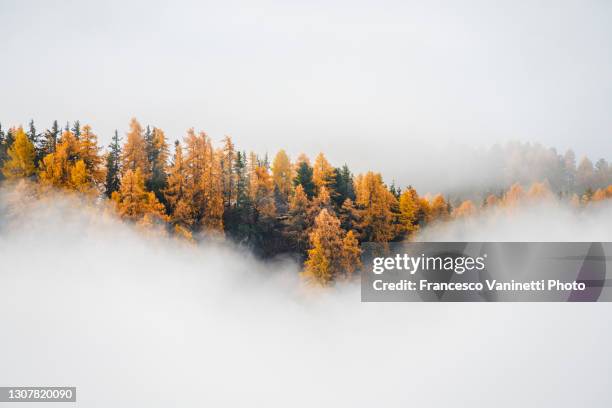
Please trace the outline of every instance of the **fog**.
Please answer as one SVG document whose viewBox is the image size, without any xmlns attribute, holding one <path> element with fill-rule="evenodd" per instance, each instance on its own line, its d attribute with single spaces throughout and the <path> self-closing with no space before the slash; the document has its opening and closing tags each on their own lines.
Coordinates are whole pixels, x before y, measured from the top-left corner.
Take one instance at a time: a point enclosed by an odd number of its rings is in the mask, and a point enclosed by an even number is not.
<svg viewBox="0 0 612 408">
<path fill-rule="evenodd" d="M 612 205 L 606 201 L 590 203 L 586 209 L 576 209 L 565 203 L 554 200 L 546 203 L 530 204 L 525 204 L 510 209 L 506 208 L 495 208 L 484 211 L 472 218 L 455 220 L 441 224 L 435 224 L 423 230 L 418 237 L 418 241 L 441 241 L 508 242 L 516 241 L 521 242 L 527 241 L 544 242 L 612 242 Z"/>
<path fill-rule="evenodd" d="M 429 155 L 432 146 L 453 142 L 482 147 L 509 140 L 531 140 L 563 150 L 574 147 L 578 155 L 596 156 L 608 144 L 612 129 L 612 25 L 612 4 L 606 1 L 583 1 L 493 2 L 482 0 L 397 1 L 347 0 L 303 2 L 270 0 L 192 1 L 69 1 L 3 0 L 0 4 L 2 51 L 16 63 L 0 64 L 0 86 L 5 96 L 0 101 L 0 121 L 5 128 L 34 119 L 39 129 L 51 126 L 53 120 L 89 123 L 106 146 L 116 128 L 123 135 L 131 117 L 163 129 L 172 141 L 182 137 L 190 126 L 207 131 L 216 142 L 229 133 L 241 149 L 273 154 L 282 147 L 294 158 L 303 151 L 312 157 L 322 150 L 339 166 L 345 161 L 357 172 L 373 168 L 402 184 L 414 183 L 415 174 L 450 173 L 434 155 L 429 165 L 409 173 L 403 164 Z"/>
<path fill-rule="evenodd" d="M 255 406 L 430 407 L 505 407 L 528 406 L 569 407 L 578 406 L 609 407 L 612 402 L 610 391 L 610 306 L 606 304 L 361 304 L 357 284 L 321 291 L 304 288 L 297 278 L 297 265 L 284 261 L 264 263 L 251 257 L 246 251 L 224 243 L 205 242 L 196 247 L 137 230 L 118 221 L 94 204 L 83 206 L 68 197 L 40 201 L 14 190 L 0 192 L 0 355 L 0 385 L 61 385 L 78 387 L 77 398 L 79 407 Z M 543 236 L 540 230 L 569 220 L 557 218 L 555 213 L 539 213 L 537 223 L 520 215 L 515 218 L 524 239 Z M 580 237 L 602 237 L 594 220 L 588 220 Z M 484 237 L 475 225 L 469 237 Z"/>
</svg>

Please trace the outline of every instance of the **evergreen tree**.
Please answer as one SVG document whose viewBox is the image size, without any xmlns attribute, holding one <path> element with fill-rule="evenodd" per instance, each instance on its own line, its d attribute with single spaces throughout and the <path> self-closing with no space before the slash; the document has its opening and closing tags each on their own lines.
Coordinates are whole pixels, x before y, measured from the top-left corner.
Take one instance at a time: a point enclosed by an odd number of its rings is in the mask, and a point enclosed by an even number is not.
<svg viewBox="0 0 612 408">
<path fill-rule="evenodd" d="M 397 200 L 399 200 L 401 195 L 401 188 L 397 188 L 395 185 L 395 182 L 393 181 L 389 189 L 390 192 L 394 195 Z"/>
<path fill-rule="evenodd" d="M 169 154 L 169 150 L 167 141 L 164 132 L 158 128 L 154 128 L 151 133 L 147 126 L 147 132 L 150 132 L 149 149 L 149 154 L 148 158 L 151 170 L 150 177 L 146 183 L 148 190 L 153 191 L 160 202 L 165 203 L 163 191 L 167 186 L 167 170 Z"/>
<path fill-rule="evenodd" d="M 81 136 L 81 128 L 79 120 L 76 120 L 73 125 L 72 129 L 70 129 L 74 135 L 77 140 L 79 140 Z"/>
<path fill-rule="evenodd" d="M 279 241 L 278 226 L 276 217 L 277 212 L 274 195 L 274 183 L 265 166 L 258 166 L 250 176 L 250 186 L 249 190 L 251 210 L 251 219 L 255 228 L 251 228 L 249 238 L 251 243 L 255 245 L 256 249 L 263 255 L 270 255 L 286 243 Z"/>
<path fill-rule="evenodd" d="M 34 147 L 35 149 L 35 164 L 37 165 L 42 158 L 42 153 L 40 147 L 40 142 L 39 140 L 40 136 L 37 132 L 33 119 L 31 119 L 28 126 L 29 129 L 27 133 L 28 138 Z"/>
<path fill-rule="evenodd" d="M 155 153 L 154 154 L 153 139 L 153 134 L 151 130 L 149 125 L 147 125 L 143 136 L 145 143 L 146 147 L 147 157 L 150 163 L 153 161 Z"/>
<path fill-rule="evenodd" d="M 249 187 L 250 183 L 248 171 L 249 164 L 247 160 L 246 152 L 238 152 L 235 157 L 233 169 L 235 177 L 235 187 L 236 205 L 225 211 L 224 216 L 224 224 L 229 235 L 238 242 L 249 243 L 256 230 L 253 220 L 253 210 L 249 192 Z"/>
<path fill-rule="evenodd" d="M 595 181 L 594 176 L 595 173 L 592 161 L 586 157 L 583 157 L 580 162 L 577 169 L 576 176 L 576 181 L 579 187 L 583 189 L 587 188 L 587 187 L 591 188 Z"/>
<path fill-rule="evenodd" d="M 237 202 L 236 204 L 237 208 L 242 209 L 247 208 L 249 204 L 249 193 L 248 191 L 249 183 L 247 171 L 247 163 L 246 152 L 237 152 L 236 158 L 234 164 L 234 172 L 236 176 L 236 196 Z"/>
<path fill-rule="evenodd" d="M 576 178 L 576 158 L 575 154 L 572 150 L 568 150 L 565 154 L 563 160 L 564 177 L 565 177 L 567 191 L 571 192 L 574 191 Z"/>
<path fill-rule="evenodd" d="M 339 218 L 341 222 L 341 226 L 344 230 L 349 231 L 354 231 L 355 236 L 359 239 L 362 235 L 360 213 L 356 208 L 353 201 L 349 198 L 347 198 L 339 209 Z"/>
<path fill-rule="evenodd" d="M 309 222 L 308 211 L 310 207 L 310 203 L 306 195 L 302 186 L 298 185 L 295 189 L 295 192 L 290 200 L 287 219 L 285 221 L 285 234 L 290 242 L 292 249 L 300 254 L 304 253 L 308 246 L 308 230 L 310 226 Z"/>
<path fill-rule="evenodd" d="M 7 150 L 14 142 L 16 137 L 15 136 L 15 129 L 11 128 L 7 130 L 6 134 L 5 143 L 7 147 Z"/>
<path fill-rule="evenodd" d="M 307 197 L 312 198 L 315 193 L 315 186 L 313 180 L 313 168 L 305 161 L 301 161 L 298 166 L 294 180 L 294 186 L 301 185 Z"/>
<path fill-rule="evenodd" d="M 2 128 L 2 127 L 0 123 L 0 167 L 1 169 L 4 163 L 7 158 L 7 153 L 8 147 L 6 143 L 6 136 Z M 0 179 L 4 178 L 3 177 L 2 172 L 0 172 Z"/>
<path fill-rule="evenodd" d="M 55 120 L 52 125 L 51 129 L 47 129 L 44 133 L 41 143 L 41 156 L 43 157 L 47 155 L 55 152 L 58 140 L 60 133 L 60 131 L 57 120 Z"/>
<path fill-rule="evenodd" d="M 224 207 L 228 208 L 232 206 L 236 205 L 237 197 L 236 185 L 237 181 L 234 167 L 237 157 L 234 144 L 229 136 L 225 136 L 223 140 L 224 144 L 221 157 L 221 167 L 223 191 L 223 195 Z"/>
<path fill-rule="evenodd" d="M 120 139 L 116 130 L 109 146 L 109 150 L 106 156 L 106 170 L 105 193 L 107 197 L 111 198 L 113 192 L 118 191 L 120 187 L 120 168 L 121 152 Z"/>
<path fill-rule="evenodd" d="M 339 168 L 335 168 L 335 179 L 332 185 L 332 191 L 336 193 L 331 196 L 337 207 L 342 206 L 344 202 L 349 198 L 352 202 L 355 198 L 353 176 L 346 164 Z"/>
</svg>

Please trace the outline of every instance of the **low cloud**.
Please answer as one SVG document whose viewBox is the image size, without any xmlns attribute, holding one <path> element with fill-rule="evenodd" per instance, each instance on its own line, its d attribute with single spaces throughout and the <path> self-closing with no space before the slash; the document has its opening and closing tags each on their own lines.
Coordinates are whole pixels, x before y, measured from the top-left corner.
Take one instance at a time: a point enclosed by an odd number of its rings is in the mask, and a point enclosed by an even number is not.
<svg viewBox="0 0 612 408">
<path fill-rule="evenodd" d="M 95 205 L 85 208 L 69 198 L 40 201 L 6 189 L 0 195 L 0 350 L 0 385 L 77 385 L 80 407 L 165 407 L 169 406 L 368 407 L 531 406 L 536 401 L 549 407 L 610 407 L 609 373 L 612 357 L 610 350 L 609 306 L 605 304 L 360 304 L 358 285 L 349 285 L 322 292 L 305 289 L 297 279 L 298 266 L 288 261 L 260 262 L 242 249 L 223 243 L 205 242 L 196 247 L 153 235 L 145 235 L 118 221 Z M 525 224 L 524 236 L 529 236 L 532 226 Z"/>
<path fill-rule="evenodd" d="M 606 201 L 590 203 L 586 208 L 577 209 L 566 203 L 552 200 L 543 203 L 521 205 L 511 208 L 502 208 L 498 207 L 486 210 L 473 217 L 433 225 L 424 229 L 418 237 L 418 241 L 465 241 L 486 242 L 509 241 L 562 242 L 605 242 L 612 241 L 612 204 Z"/>
</svg>

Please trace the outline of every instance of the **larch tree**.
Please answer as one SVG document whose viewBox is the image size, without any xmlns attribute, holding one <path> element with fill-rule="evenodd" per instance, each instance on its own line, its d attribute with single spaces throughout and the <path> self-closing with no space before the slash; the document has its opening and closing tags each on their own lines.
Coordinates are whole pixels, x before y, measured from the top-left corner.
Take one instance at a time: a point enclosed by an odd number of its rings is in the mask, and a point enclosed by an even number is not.
<svg viewBox="0 0 612 408">
<path fill-rule="evenodd" d="M 273 180 L 276 188 L 284 202 L 287 202 L 290 194 L 291 194 L 293 185 L 293 175 L 292 166 L 289 158 L 285 151 L 282 148 L 276 155 L 272 164 L 272 170 Z"/>
<path fill-rule="evenodd" d="M 74 165 L 70 167 L 69 172 L 70 172 L 69 185 L 71 189 L 77 192 L 87 194 L 94 194 L 94 186 L 91 181 L 90 174 L 87 169 L 86 165 L 83 159 L 79 159 Z"/>
<path fill-rule="evenodd" d="M 276 209 L 274 199 L 274 183 L 268 172 L 264 166 L 260 166 L 255 169 L 252 179 L 250 192 L 252 205 L 256 213 L 257 219 L 262 219 L 269 223 L 276 217 Z"/>
<path fill-rule="evenodd" d="M 476 215 L 477 209 L 473 202 L 470 200 L 465 200 L 458 206 L 454 209 L 452 214 L 453 218 L 460 219 L 468 219 Z"/>
<path fill-rule="evenodd" d="M 190 211 L 193 215 L 194 227 L 198 227 L 202 219 L 205 215 L 205 194 L 203 186 L 203 181 L 206 163 L 208 159 L 206 156 L 207 152 L 205 138 L 197 134 L 194 129 L 189 129 L 185 138 L 185 162 L 184 169 L 187 193 L 190 198 Z"/>
<path fill-rule="evenodd" d="M 492 208 L 498 205 L 499 203 L 499 199 L 496 195 L 492 194 L 489 194 L 484 201 L 484 203 L 483 207 Z"/>
<path fill-rule="evenodd" d="M 357 237 L 353 230 L 349 230 L 344 237 L 342 241 L 342 249 L 341 268 L 337 276 L 347 280 L 351 278 L 355 271 L 359 270 L 362 266 L 361 257 L 361 251 Z"/>
<path fill-rule="evenodd" d="M 602 189 L 597 189 L 594 193 L 592 199 L 592 201 L 602 201 L 606 199 L 607 199 L 606 191 Z"/>
<path fill-rule="evenodd" d="M 203 131 L 196 135 L 194 129 L 189 129 L 185 140 L 186 146 L 185 169 L 188 193 L 192 200 L 191 204 L 196 228 L 203 228 L 212 232 L 223 232 L 223 192 L 221 178 L 221 170 L 219 154 L 213 151 L 212 145 L 207 135 Z"/>
<path fill-rule="evenodd" d="M 54 153 L 49 154 L 44 157 L 40 165 L 39 172 L 39 178 L 42 183 L 54 187 L 72 189 L 71 174 L 72 169 L 80 158 L 80 149 L 79 142 L 76 138 L 73 132 L 69 130 L 64 130 Z"/>
<path fill-rule="evenodd" d="M 13 179 L 29 177 L 34 174 L 36 170 L 35 163 L 35 150 L 34 146 L 22 128 L 20 127 L 15 130 L 15 140 L 10 146 L 7 151 L 7 158 L 3 165 L 2 170 L 3 175 L 8 179 Z"/>
<path fill-rule="evenodd" d="M 206 230 L 210 232 L 220 233 L 224 233 L 223 222 L 224 207 L 223 196 L 223 192 L 221 160 L 222 152 L 219 150 L 215 151 L 209 138 L 207 142 L 208 154 L 210 159 L 207 165 L 207 171 L 204 180 L 204 186 L 206 193 L 206 216 L 203 221 L 203 225 Z"/>
<path fill-rule="evenodd" d="M 105 177 L 104 170 L 102 166 L 103 158 L 100 154 L 100 148 L 98 144 L 97 134 L 96 136 L 89 125 L 86 125 L 82 127 L 81 136 L 78 140 L 78 153 L 79 159 L 83 161 L 86 169 L 88 182 L 92 183 L 97 186 L 100 186 L 103 182 Z"/>
<path fill-rule="evenodd" d="M 523 189 L 521 185 L 515 182 L 510 188 L 504 195 L 503 202 L 504 206 L 509 207 L 513 207 L 519 205 L 524 198 L 525 194 Z"/>
<path fill-rule="evenodd" d="M 359 256 L 360 252 L 356 238 L 352 233 L 346 235 L 341 228 L 339 219 L 325 209 L 317 216 L 312 232 L 309 237 L 310 245 L 307 259 L 305 263 L 303 276 L 308 280 L 323 286 L 329 285 L 338 279 L 350 276 L 359 265 Z"/>
<path fill-rule="evenodd" d="M 386 187 L 383 182 L 380 174 L 369 172 L 364 175 L 358 176 L 355 181 L 356 201 L 356 205 L 360 211 L 361 225 L 363 232 L 365 241 L 380 242 L 385 243 L 391 241 L 396 235 L 398 231 L 395 223 L 395 216 L 391 208 L 398 203 L 393 195 Z"/>
<path fill-rule="evenodd" d="M 433 198 L 431 202 L 430 213 L 430 217 L 431 221 L 446 221 L 449 219 L 450 213 L 449 209 L 449 205 L 447 201 L 441 194 L 436 194 Z"/>
<path fill-rule="evenodd" d="M 544 201 L 544 200 L 548 201 L 553 199 L 554 195 L 550 189 L 548 183 L 544 182 L 534 182 L 531 186 L 527 193 L 528 198 L 533 201 Z"/>
<path fill-rule="evenodd" d="M 400 223 L 405 234 L 410 238 L 419 230 L 420 225 L 424 220 L 424 216 L 419 203 L 419 197 L 415 189 L 411 185 L 400 194 L 399 203 Z"/>
<path fill-rule="evenodd" d="M 333 205 L 328 189 L 322 186 L 318 193 L 312 200 L 309 205 L 307 209 L 307 216 L 309 225 L 313 226 L 316 218 L 324 208 L 331 214 L 335 215 Z"/>
<path fill-rule="evenodd" d="M 146 181 L 150 176 L 150 168 L 148 160 L 147 144 L 143 135 L 143 129 L 139 122 L 134 118 L 132 118 L 130 124 L 130 129 L 126 136 L 126 141 L 122 149 L 121 166 L 121 170 L 124 175 L 130 169 L 134 174 L 138 168 Z"/>
<path fill-rule="evenodd" d="M 315 159 L 313 167 L 313 181 L 315 185 L 315 189 L 317 193 L 323 187 L 328 188 L 328 190 L 335 180 L 335 170 L 333 166 L 329 163 L 323 153 L 319 153 Z"/>
<path fill-rule="evenodd" d="M 190 193 L 192 190 L 188 188 L 188 182 L 186 177 L 185 164 L 183 157 L 183 150 L 179 141 L 176 141 L 174 156 L 169 171 L 167 183 L 167 187 L 164 191 L 164 196 L 171 214 L 170 221 L 173 225 L 185 229 L 191 228 L 194 223 L 194 219 L 193 208 L 191 204 L 192 200 Z"/>
<path fill-rule="evenodd" d="M 167 218 L 165 214 L 164 206 L 159 202 L 153 192 L 148 192 L 145 187 L 145 181 L 140 167 L 137 167 L 135 172 L 129 169 L 122 176 L 120 189 L 112 194 L 112 200 L 115 202 L 118 214 L 123 218 L 135 222 L 142 221 L 145 217 L 149 220 L 155 220 L 161 223 L 165 222 Z"/>
</svg>

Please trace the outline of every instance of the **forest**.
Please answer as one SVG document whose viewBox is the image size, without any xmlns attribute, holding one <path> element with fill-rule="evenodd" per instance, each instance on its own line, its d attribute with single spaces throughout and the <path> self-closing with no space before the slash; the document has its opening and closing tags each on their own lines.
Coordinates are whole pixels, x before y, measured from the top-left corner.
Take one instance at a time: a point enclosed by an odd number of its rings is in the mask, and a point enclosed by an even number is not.
<svg viewBox="0 0 612 408">
<path fill-rule="evenodd" d="M 303 265 L 303 278 L 324 286 L 352 278 L 360 267 L 361 244 L 365 242 L 381 243 L 417 239 L 419 230 L 429 225 L 472 218 L 482 211 L 497 208 L 507 212 L 520 204 L 551 200 L 566 202 L 578 210 L 612 197 L 612 168 L 603 158 L 594 163 L 584 156 L 577 165 L 575 154 L 570 150 L 563 155 L 539 145 L 513 144 L 496 148 L 495 157 L 506 163 L 516 163 L 516 167 L 505 165 L 503 169 L 514 181 L 494 188 L 487 186 L 476 192 L 420 194 L 410 185 L 402 187 L 385 183 L 381 174 L 370 171 L 355 176 L 346 164 L 335 168 L 321 152 L 312 160 L 303 154 L 292 160 L 284 150 L 279 150 L 270 161 L 268 156 L 239 150 L 228 135 L 217 144 L 204 132 L 189 129 L 182 141 L 170 142 L 162 129 L 150 126 L 143 127 L 136 119 L 131 119 L 128 132 L 122 138 L 116 130 L 109 146 L 103 150 L 92 128 L 77 121 L 61 128 L 55 120 L 50 128 L 39 133 L 32 120 L 27 127 L 0 128 L 0 166 L 3 183 L 25 182 L 34 185 L 39 196 L 51 191 L 62 191 L 92 202 L 108 204 L 120 219 L 146 229 L 154 229 L 193 243 L 209 237 L 223 237 L 246 247 L 262 258 L 270 258 L 281 254 L 290 255 Z"/>
</svg>

